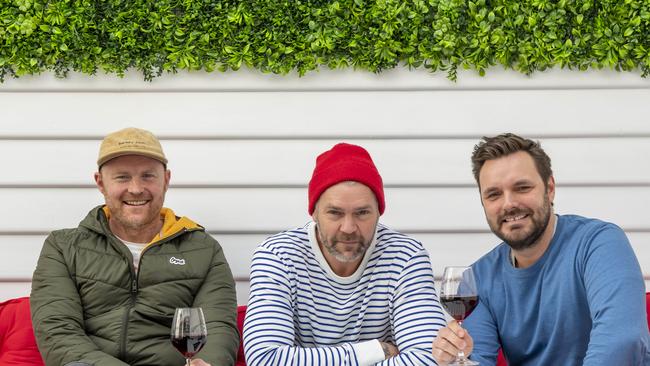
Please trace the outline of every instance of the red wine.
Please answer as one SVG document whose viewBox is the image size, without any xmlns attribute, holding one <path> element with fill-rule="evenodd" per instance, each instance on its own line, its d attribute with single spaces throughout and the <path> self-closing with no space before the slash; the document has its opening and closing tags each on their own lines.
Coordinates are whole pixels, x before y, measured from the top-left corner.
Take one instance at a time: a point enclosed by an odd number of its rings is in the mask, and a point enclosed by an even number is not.
<svg viewBox="0 0 650 366">
<path fill-rule="evenodd" d="M 175 348 L 186 358 L 191 358 L 202 349 L 206 342 L 206 335 L 199 335 L 197 336 L 187 336 L 176 338 L 172 338 L 172 343 Z"/>
<path fill-rule="evenodd" d="M 478 296 L 442 296 L 440 300 L 443 306 L 446 310 L 455 320 L 460 321 L 464 320 L 468 316 L 469 316 L 474 309 L 478 304 Z"/>
</svg>

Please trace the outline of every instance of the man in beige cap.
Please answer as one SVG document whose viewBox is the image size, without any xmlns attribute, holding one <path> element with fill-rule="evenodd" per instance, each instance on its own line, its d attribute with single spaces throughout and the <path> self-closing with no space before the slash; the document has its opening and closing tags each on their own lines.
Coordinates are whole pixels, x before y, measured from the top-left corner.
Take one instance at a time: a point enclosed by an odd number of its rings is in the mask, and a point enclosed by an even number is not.
<svg viewBox="0 0 650 366">
<path fill-rule="evenodd" d="M 54 231 L 46 239 L 33 278 L 31 298 L 32 319 L 38 346 L 47 365 L 132 365 L 181 366 L 184 362 L 183 356 L 170 343 L 170 330 L 175 309 L 185 307 L 201 307 L 205 316 L 208 334 L 206 344 L 190 365 L 197 366 L 212 366 L 234 365 L 239 338 L 236 327 L 236 302 L 234 281 L 220 245 L 200 226 L 186 217 L 177 217 L 172 210 L 162 206 L 170 179 L 167 161 L 158 139 L 148 131 L 134 128 L 127 128 L 108 135 L 101 144 L 95 181 L 105 200 L 105 204 L 94 208 L 77 228 Z"/>
</svg>

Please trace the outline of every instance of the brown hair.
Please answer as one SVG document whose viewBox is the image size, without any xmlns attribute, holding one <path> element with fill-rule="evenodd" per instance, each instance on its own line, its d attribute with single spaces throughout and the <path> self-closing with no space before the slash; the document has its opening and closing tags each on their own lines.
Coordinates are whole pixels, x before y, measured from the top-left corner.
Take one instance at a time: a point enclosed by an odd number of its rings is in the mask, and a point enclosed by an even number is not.
<svg viewBox="0 0 650 366">
<path fill-rule="evenodd" d="M 495 159 L 521 151 L 527 152 L 532 157 L 538 171 L 546 187 L 549 179 L 552 175 L 551 162 L 549 157 L 541 147 L 540 143 L 532 140 L 523 138 L 517 135 L 510 133 L 506 133 L 493 137 L 483 137 L 483 141 L 474 146 L 471 160 L 472 162 L 472 169 L 476 182 L 480 185 L 479 177 L 480 171 L 486 161 Z"/>
</svg>

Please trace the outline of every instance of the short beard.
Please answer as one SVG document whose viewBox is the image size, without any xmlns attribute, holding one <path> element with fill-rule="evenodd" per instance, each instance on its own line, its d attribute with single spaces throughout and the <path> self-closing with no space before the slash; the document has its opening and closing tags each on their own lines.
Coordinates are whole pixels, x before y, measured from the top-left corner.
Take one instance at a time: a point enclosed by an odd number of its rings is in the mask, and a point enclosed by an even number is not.
<svg viewBox="0 0 650 366">
<path fill-rule="evenodd" d="M 547 194 L 545 192 L 543 206 L 539 211 L 534 212 L 530 215 L 533 225 L 533 229 L 531 233 L 525 237 L 519 240 L 508 239 L 502 232 L 494 227 L 491 228 L 494 234 L 502 240 L 514 250 L 517 251 L 527 249 L 534 246 L 547 228 L 550 221 L 551 213 L 551 205 Z M 517 210 L 513 210 L 505 214 L 514 215 L 524 211 Z M 539 217 L 541 221 L 536 220 L 535 216 Z"/>
<path fill-rule="evenodd" d="M 139 230 L 140 230 L 146 227 L 156 220 L 159 217 L 155 217 L 150 220 L 146 221 L 126 220 L 119 218 L 116 217 L 116 219 L 125 229 L 134 231 Z"/>
<path fill-rule="evenodd" d="M 371 243 L 371 241 L 366 242 L 362 236 L 359 236 L 358 240 L 358 244 L 357 250 L 350 254 L 345 254 L 338 251 L 336 247 L 338 240 L 334 237 L 331 242 L 325 238 L 322 232 L 318 228 L 318 224 L 316 221 L 316 231 L 322 247 L 331 255 L 339 261 L 347 263 L 354 262 L 358 260 L 364 256 Z"/>
</svg>

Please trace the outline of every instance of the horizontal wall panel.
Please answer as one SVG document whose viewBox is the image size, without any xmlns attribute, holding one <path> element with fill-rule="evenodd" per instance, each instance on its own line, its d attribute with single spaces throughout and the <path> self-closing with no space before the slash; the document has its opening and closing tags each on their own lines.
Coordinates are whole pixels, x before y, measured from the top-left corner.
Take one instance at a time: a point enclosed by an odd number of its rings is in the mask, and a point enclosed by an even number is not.
<svg viewBox="0 0 650 366">
<path fill-rule="evenodd" d="M 236 281 L 236 289 L 237 301 L 238 305 L 245 305 L 248 303 L 250 288 L 250 282 L 248 281 Z"/>
<path fill-rule="evenodd" d="M 650 89 L 639 89 L 493 91 L 489 93 L 477 91 L 351 92 L 299 92 L 183 93 L 81 93 L 5 93 L 0 100 L 0 137 L 99 137 L 119 128 L 133 125 L 152 130 L 162 137 L 277 138 L 307 138 L 402 137 L 406 136 L 433 137 L 476 137 L 497 132 L 510 131 L 531 136 L 600 136 L 650 134 L 646 116 L 650 115 Z"/>
<path fill-rule="evenodd" d="M 72 72 L 64 79 L 56 78 L 50 71 L 36 76 L 23 76 L 19 78 L 5 78 L 4 83 L 0 85 L 0 92 L 10 92 L 35 90 L 66 91 L 84 90 L 89 91 L 136 91 L 149 92 L 179 90 L 226 91 L 255 90 L 355 90 L 359 89 L 400 90 L 425 89 L 429 90 L 466 89 L 497 90 L 501 89 L 580 88 L 646 88 L 650 86 L 650 80 L 640 77 L 639 72 L 618 72 L 606 69 L 600 70 L 577 71 L 564 69 L 555 69 L 535 73 L 529 76 L 510 70 L 494 67 L 488 69 L 485 77 L 480 77 L 475 71 L 458 70 L 458 82 L 449 81 L 444 71 L 432 73 L 425 69 L 410 70 L 404 67 L 394 68 L 377 74 L 358 70 L 333 70 L 323 69 L 317 72 L 310 72 L 301 78 L 294 74 L 286 75 L 264 74 L 257 71 L 244 68 L 236 71 L 206 73 L 198 71 L 187 72 L 183 71 L 173 74 L 164 74 L 150 82 L 144 81 L 142 74 L 134 70 L 127 72 L 124 78 L 103 74 L 91 76 Z"/>
<path fill-rule="evenodd" d="M 172 185 L 233 185 L 294 185 L 306 186 L 310 178 L 317 155 L 333 146 L 338 140 L 299 141 L 295 140 L 167 140 L 163 143 L 172 173 Z M 471 171 L 470 156 L 477 139 L 449 140 L 346 140 L 365 147 L 371 153 L 386 185 L 471 185 L 475 183 Z M 650 137 L 622 138 L 590 138 L 544 139 L 540 141 L 551 158 L 557 184 L 620 184 L 624 185 L 641 184 L 650 185 L 650 169 L 630 168 L 641 157 L 650 156 Z M 95 170 L 100 140 L 38 140 L 0 141 L 0 156 L 13 157 L 5 161 L 4 170 L 9 173 L 0 176 L 0 185 L 94 185 L 92 174 Z"/>
<path fill-rule="evenodd" d="M 490 233 L 425 234 L 416 233 L 410 235 L 422 242 L 429 252 L 433 268 L 436 275 L 441 275 L 445 266 L 452 265 L 469 265 L 496 246 L 501 241 Z M 0 281 L 7 280 L 28 280 L 32 276 L 41 248 L 46 236 L 42 235 L 0 235 L 0 252 L 11 258 L 0 269 Z M 215 234 L 213 235 L 221 244 L 234 276 L 238 280 L 246 280 L 249 276 L 250 262 L 255 249 L 263 240 L 271 234 L 243 234 L 239 235 L 225 234 Z M 643 272 L 650 277 L 650 233 L 628 233 L 629 239 L 634 249 Z"/>
<path fill-rule="evenodd" d="M 0 303 L 7 300 L 25 296 L 29 296 L 31 289 L 31 282 L 0 282 Z"/>
<path fill-rule="evenodd" d="M 231 188 L 218 189 L 198 188 L 175 188 L 168 192 L 166 206 L 173 208 L 179 214 L 191 217 L 211 231 L 236 232 L 269 232 L 282 230 L 307 221 L 307 191 L 302 188 L 261 188 L 253 189 Z M 382 221 L 398 230 L 434 232 L 483 231 L 487 228 L 476 188 L 386 188 L 386 211 Z M 15 209 L 0 222 L 0 233 L 19 232 L 46 232 L 63 227 L 75 227 L 93 205 L 103 203 L 103 198 L 95 188 L 71 189 L 0 188 L 0 202 Z M 630 231 L 650 231 L 650 222 L 645 215 L 639 215 L 650 206 L 650 187 L 562 187 L 556 194 L 555 207 L 558 213 L 575 213 L 604 219 L 613 222 Z"/>
</svg>

